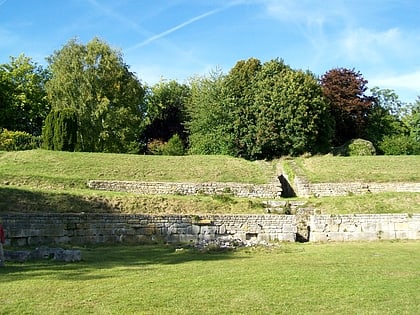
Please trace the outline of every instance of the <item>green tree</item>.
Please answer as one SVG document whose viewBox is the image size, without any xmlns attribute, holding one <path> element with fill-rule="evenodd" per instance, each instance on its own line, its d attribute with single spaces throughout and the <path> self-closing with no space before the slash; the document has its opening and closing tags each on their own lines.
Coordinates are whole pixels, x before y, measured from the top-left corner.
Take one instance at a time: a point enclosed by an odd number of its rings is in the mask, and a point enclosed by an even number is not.
<svg viewBox="0 0 420 315">
<path fill-rule="evenodd" d="M 420 144 L 420 97 L 419 95 L 415 103 L 410 105 L 410 111 L 406 118 L 407 124 L 409 128 L 410 132 L 410 136 L 414 139 L 413 140 Z"/>
<path fill-rule="evenodd" d="M 75 151 L 77 143 L 77 114 L 75 110 L 70 108 L 64 108 L 51 111 L 46 118 L 44 127 L 43 132 L 43 144 L 44 148 L 51 150 L 62 151 Z"/>
<path fill-rule="evenodd" d="M 234 155 L 246 158 L 250 158 L 254 149 L 255 143 L 256 112 L 254 107 L 255 97 L 255 91 L 258 74 L 261 70 L 262 65 L 259 59 L 253 58 L 246 60 L 241 60 L 237 62 L 224 79 L 225 90 L 226 92 L 225 109 L 230 111 L 232 119 L 226 122 L 229 124 L 225 129 L 231 133 L 231 138 L 234 142 L 232 145 Z"/>
<path fill-rule="evenodd" d="M 371 141 L 375 147 L 380 148 L 380 144 L 385 137 L 390 137 L 407 133 L 407 128 L 402 120 L 404 116 L 404 104 L 399 99 L 398 95 L 393 90 L 387 89 L 380 89 L 378 86 L 371 89 L 373 101 L 373 105 L 368 114 L 367 119 L 367 125 L 363 137 Z"/>
<path fill-rule="evenodd" d="M 41 135 L 42 127 L 44 120 L 50 109 L 46 98 L 45 85 L 49 76 L 47 71 L 35 63 L 28 57 L 22 54 L 16 58 L 11 56 L 10 63 L 0 65 L 0 127 L 15 131 L 23 131 L 35 136 Z"/>
<path fill-rule="evenodd" d="M 340 145 L 352 139 L 361 138 L 364 134 L 367 123 L 368 114 L 373 105 L 373 99 L 365 94 L 368 81 L 364 79 L 360 72 L 357 72 L 353 69 L 337 68 L 329 71 L 322 76 L 321 81 L 324 96 L 328 100 L 335 123 L 335 130 L 333 142 L 336 146 Z"/>
<path fill-rule="evenodd" d="M 189 86 L 185 84 L 181 84 L 174 80 L 168 81 L 163 81 L 163 80 L 151 87 L 146 94 L 146 98 L 145 102 L 147 115 L 147 126 L 144 133 L 145 138 L 144 142 L 149 143 L 149 142 L 157 139 L 166 142 L 176 134 L 185 144 L 187 136 L 184 124 L 186 120 L 186 105 L 190 92 Z"/>
<path fill-rule="evenodd" d="M 321 88 L 318 83 L 316 78 L 312 73 L 292 69 L 279 60 L 272 60 L 263 64 L 258 79 L 254 104 L 257 115 L 256 134 L 256 139 L 250 155 L 251 159 L 271 158 L 286 155 L 297 155 L 307 152 L 324 152 L 330 148 L 330 141 L 332 134 L 332 122 L 327 105 L 323 97 Z"/>
<path fill-rule="evenodd" d="M 193 82 L 191 102 L 189 109 L 190 121 L 188 125 L 190 133 L 190 153 L 209 154 L 225 154 L 242 157 L 248 159 L 268 159 L 284 155 L 296 155 L 306 152 L 322 152 L 330 148 L 330 141 L 332 134 L 332 119 L 316 77 L 312 73 L 293 70 L 281 60 L 275 59 L 261 65 L 257 59 L 252 58 L 246 61 L 239 61 L 226 77 L 217 73 L 209 78 L 199 79 Z"/>
<path fill-rule="evenodd" d="M 51 74 L 51 78 L 46 86 L 47 94 L 53 109 L 73 108 L 76 112 L 78 124 L 78 148 L 82 151 L 117 152 L 139 152 L 139 139 L 144 127 L 144 107 L 143 100 L 145 92 L 140 82 L 124 62 L 120 52 L 111 48 L 107 43 L 95 38 L 85 45 L 79 43 L 75 40 L 71 40 L 61 49 L 48 58 Z"/>
<path fill-rule="evenodd" d="M 165 145 L 163 149 L 163 155 L 178 156 L 183 156 L 185 152 L 184 148 L 184 144 L 181 138 L 178 134 L 175 134 L 175 135 L 171 137 L 167 143 Z"/>
<path fill-rule="evenodd" d="M 187 107 L 189 119 L 186 124 L 189 135 L 189 151 L 193 154 L 212 154 L 235 155 L 234 144 L 234 136 L 232 132 L 233 120 L 233 114 L 231 110 L 231 105 L 226 96 L 226 89 L 224 83 L 224 74 L 220 71 L 214 71 L 207 77 L 195 77 L 190 81 L 191 93 Z"/>
</svg>

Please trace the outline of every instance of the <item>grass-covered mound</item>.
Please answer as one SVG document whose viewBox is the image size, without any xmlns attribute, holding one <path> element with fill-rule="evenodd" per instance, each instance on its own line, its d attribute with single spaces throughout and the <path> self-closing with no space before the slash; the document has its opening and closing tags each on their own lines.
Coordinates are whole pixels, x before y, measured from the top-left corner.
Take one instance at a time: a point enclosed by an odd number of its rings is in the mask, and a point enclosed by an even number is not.
<svg viewBox="0 0 420 315">
<path fill-rule="evenodd" d="M 420 182 L 420 156 L 360 156 L 340 157 L 329 155 L 323 156 L 315 156 L 308 158 L 298 158 L 294 160 L 311 183 L 343 182 Z"/>
<path fill-rule="evenodd" d="M 60 152 L 41 150 L 0 152 L 0 212 L 64 212 L 130 213 L 165 214 L 173 213 L 194 214 L 264 214 L 263 200 L 235 198 L 228 194 L 220 196 L 148 196 L 133 194 L 89 190 L 85 184 L 91 179 L 154 181 L 196 182 L 233 182 L 263 184 L 271 182 L 276 175 L 277 161 L 268 162 L 262 161 L 253 162 L 226 156 L 147 156 L 116 154 Z M 420 182 L 420 156 L 375 156 L 349 157 L 315 156 L 316 157 L 294 159 L 309 179 L 314 182 L 366 181 L 399 182 Z M 385 193 L 343 197 L 317 198 L 305 199 L 307 206 L 313 206 L 325 213 L 420 213 L 420 193 Z"/>
<path fill-rule="evenodd" d="M 94 179 L 177 182 L 233 182 L 263 184 L 268 182 L 275 174 L 272 163 L 251 162 L 241 159 L 225 156 L 162 156 L 140 155 L 97 153 L 64 152 L 41 150 L 28 151 L 0 152 L 0 183 L 14 185 L 53 188 L 77 188 L 82 189 L 86 188 L 86 181 Z"/>
</svg>

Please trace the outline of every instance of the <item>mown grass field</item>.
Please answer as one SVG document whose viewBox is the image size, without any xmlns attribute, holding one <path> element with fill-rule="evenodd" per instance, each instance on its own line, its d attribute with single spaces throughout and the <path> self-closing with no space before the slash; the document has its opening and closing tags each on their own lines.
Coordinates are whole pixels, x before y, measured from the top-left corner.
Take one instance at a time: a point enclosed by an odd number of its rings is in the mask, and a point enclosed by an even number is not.
<svg viewBox="0 0 420 315">
<path fill-rule="evenodd" d="M 70 189 L 74 188 L 85 189 L 87 181 L 93 179 L 116 180 L 127 180 L 157 182 L 161 181 L 168 182 L 232 182 L 261 184 L 269 182 L 275 174 L 273 163 L 251 162 L 226 156 L 162 156 L 140 155 L 97 153 L 63 152 L 40 150 L 33 150 L 29 151 L 0 152 L 0 182 L 7 182 L 11 185 L 30 186 L 45 188 Z"/>
<path fill-rule="evenodd" d="M 294 159 L 303 171 L 305 176 L 313 183 L 342 182 L 420 182 L 420 156 L 363 156 L 337 157 L 330 155 L 324 156 L 314 156 L 310 158 L 300 158 Z"/>
<path fill-rule="evenodd" d="M 91 179 L 193 182 L 217 182 L 268 183 L 275 178 L 277 164 L 285 161 L 260 161 L 252 162 L 225 156 L 186 156 L 178 157 L 91 153 L 76 153 L 33 150 L 34 151 L 0 152 L 0 212 L 85 212 L 166 214 L 170 213 L 203 214 L 232 214 L 265 213 L 262 201 L 257 199 L 251 200 L 227 196 L 146 196 L 122 193 L 87 190 L 86 182 Z M 348 157 L 317 156 L 309 158 L 300 158 L 294 159 L 312 181 L 335 182 L 345 179 L 349 181 L 409 181 L 420 182 L 420 156 L 404 156 Z M 315 207 L 324 213 L 338 214 L 345 213 L 420 213 L 420 193 L 386 193 L 354 196 L 305 199 L 307 205 Z"/>
<path fill-rule="evenodd" d="M 274 248 L 247 248 L 231 252 L 202 253 L 188 249 L 177 251 L 171 246 L 107 246 L 82 248 L 83 261 L 78 263 L 58 263 L 47 261 L 8 264 L 6 268 L 0 268 L 0 314 L 7 314 L 382 314 L 420 314 L 420 242 L 391 242 L 328 244 L 280 244 Z"/>
</svg>

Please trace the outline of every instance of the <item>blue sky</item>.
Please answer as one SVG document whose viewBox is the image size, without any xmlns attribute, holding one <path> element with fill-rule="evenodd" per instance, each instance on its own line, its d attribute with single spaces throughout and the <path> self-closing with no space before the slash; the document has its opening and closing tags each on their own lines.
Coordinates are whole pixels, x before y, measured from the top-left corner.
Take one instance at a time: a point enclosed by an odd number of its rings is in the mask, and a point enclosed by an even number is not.
<svg viewBox="0 0 420 315">
<path fill-rule="evenodd" d="M 338 67 L 355 68 L 369 81 L 368 88 L 376 86 L 395 90 L 404 102 L 414 102 L 420 94 L 420 1 L 414 0 L 157 0 L 0 0 L 0 63 L 9 63 L 9 57 L 24 53 L 38 63 L 45 65 L 45 58 L 74 38 L 84 43 L 96 36 L 122 51 L 124 60 L 144 83 L 154 84 L 162 78 L 173 79 L 183 82 L 195 75 L 204 75 L 217 68 L 227 72 L 240 60 L 255 57 L 263 62 L 278 57 L 294 68 L 309 70 L 320 76 L 329 70 Z"/>
</svg>

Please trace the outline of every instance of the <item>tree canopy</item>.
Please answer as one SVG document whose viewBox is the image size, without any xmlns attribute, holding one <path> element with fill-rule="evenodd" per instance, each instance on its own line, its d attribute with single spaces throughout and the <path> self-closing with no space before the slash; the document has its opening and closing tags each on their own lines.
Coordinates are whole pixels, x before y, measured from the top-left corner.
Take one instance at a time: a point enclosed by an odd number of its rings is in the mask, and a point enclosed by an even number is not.
<svg viewBox="0 0 420 315">
<path fill-rule="evenodd" d="M 191 152 L 205 154 L 228 154 L 249 159 L 268 159 L 285 155 L 297 155 L 306 152 L 320 152 L 329 148 L 330 139 L 332 135 L 332 121 L 320 87 L 315 76 L 309 72 L 305 72 L 292 69 L 281 60 L 275 59 L 261 64 L 259 60 L 253 58 L 246 61 L 239 61 L 227 76 L 219 75 L 200 79 L 193 82 L 192 91 L 192 101 L 189 108 L 191 120 L 189 125 Z"/>
<path fill-rule="evenodd" d="M 0 65 L 0 127 L 10 130 L 17 131 L 23 131 L 36 136 L 41 135 L 43 122 L 49 111 L 49 105 L 46 99 L 45 84 L 49 77 L 48 71 L 32 61 L 30 58 L 22 54 L 16 58 L 11 56 L 10 63 Z"/>
<path fill-rule="evenodd" d="M 61 49 L 48 58 L 51 73 L 51 77 L 46 86 L 47 95 L 53 109 L 73 108 L 76 112 L 78 124 L 78 138 L 77 149 L 84 151 L 115 152 L 138 152 L 138 138 L 143 126 L 144 112 L 143 104 L 144 90 L 140 82 L 124 62 L 121 53 L 99 39 L 95 38 L 85 45 L 79 43 L 75 40 L 71 40 Z"/>
<path fill-rule="evenodd" d="M 186 120 L 186 105 L 190 92 L 189 86 L 185 84 L 181 84 L 174 80 L 168 81 L 162 80 L 148 89 L 145 100 L 145 109 L 147 114 L 146 121 L 147 125 L 144 134 L 145 142 L 147 143 L 154 140 L 159 140 L 166 142 L 175 135 L 179 135 L 180 139 L 186 142 L 187 136 L 184 124 Z"/>
<path fill-rule="evenodd" d="M 325 73 L 321 78 L 321 83 L 324 95 L 329 103 L 335 122 L 335 130 L 333 142 L 336 145 L 340 145 L 352 139 L 363 137 L 364 132 L 367 124 L 367 116 L 373 105 L 373 98 L 365 94 L 368 81 L 364 79 L 361 73 L 357 72 L 353 69 L 339 68 L 335 68 Z"/>
<path fill-rule="evenodd" d="M 238 61 L 226 74 L 218 68 L 205 75 L 192 77 L 187 83 L 181 84 L 174 80 L 163 80 L 151 86 L 144 86 L 123 60 L 122 53 L 97 37 L 85 44 L 73 39 L 47 58 L 48 67 L 44 69 L 24 55 L 10 58 L 10 63 L 0 65 L 0 134 L 3 148 L 26 149 L 40 146 L 41 132 L 45 148 L 57 150 L 104 152 L 162 154 L 224 154 L 253 160 L 308 153 L 334 152 L 332 146 L 341 146 L 358 138 L 369 140 L 380 154 L 420 154 L 420 98 L 412 104 L 403 104 L 393 90 L 374 87 L 368 95 L 367 81 L 358 70 L 343 68 L 330 69 L 320 79 L 309 71 L 295 70 L 278 58 L 263 62 L 256 58 Z"/>
</svg>

